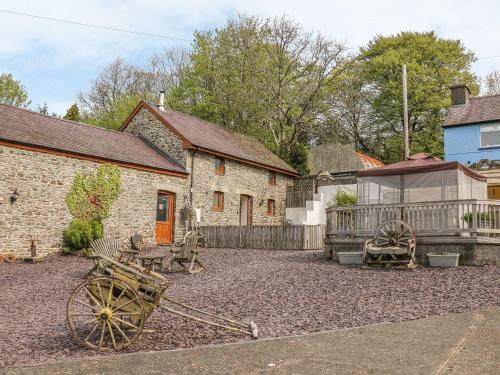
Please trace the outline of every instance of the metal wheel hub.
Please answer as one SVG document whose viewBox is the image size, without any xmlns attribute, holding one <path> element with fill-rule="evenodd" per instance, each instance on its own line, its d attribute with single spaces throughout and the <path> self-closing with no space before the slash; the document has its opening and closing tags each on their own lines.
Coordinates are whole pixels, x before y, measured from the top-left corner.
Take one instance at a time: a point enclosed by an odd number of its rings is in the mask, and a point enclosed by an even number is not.
<svg viewBox="0 0 500 375">
<path fill-rule="evenodd" d="M 111 320 L 112 316 L 112 312 L 111 309 L 107 308 L 106 308 L 102 310 L 98 313 L 98 315 L 99 319 L 103 322 L 105 322 Z"/>
</svg>

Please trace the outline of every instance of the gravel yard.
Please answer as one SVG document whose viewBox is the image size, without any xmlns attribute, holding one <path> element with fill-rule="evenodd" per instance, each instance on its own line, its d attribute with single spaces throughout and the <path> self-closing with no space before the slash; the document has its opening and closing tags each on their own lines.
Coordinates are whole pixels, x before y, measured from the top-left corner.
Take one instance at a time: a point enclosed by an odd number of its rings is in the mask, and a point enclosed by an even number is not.
<svg viewBox="0 0 500 375">
<path fill-rule="evenodd" d="M 168 274 L 173 283 L 167 293 L 177 299 L 205 309 L 242 320 L 252 319 L 259 325 L 260 337 L 282 336 L 365 325 L 379 322 L 408 320 L 443 314 L 482 309 L 500 304 L 500 268 L 495 266 L 473 267 L 460 267 L 456 269 L 435 269 L 420 267 L 414 270 L 365 270 L 343 267 L 323 258 L 322 252 L 210 249 L 202 252 L 207 271 L 195 275 L 181 274 Z M 77 286 L 93 264 L 87 259 L 69 256 L 57 256 L 39 264 L 4 264 L 0 266 L 0 367 L 59 360 L 68 357 L 103 355 L 80 347 L 71 339 L 66 322 L 66 303 L 72 290 Z M 156 310 L 144 326 L 154 333 L 143 333 L 137 342 L 126 351 L 160 350 L 236 341 L 250 340 L 245 337 L 205 326 Z"/>
</svg>

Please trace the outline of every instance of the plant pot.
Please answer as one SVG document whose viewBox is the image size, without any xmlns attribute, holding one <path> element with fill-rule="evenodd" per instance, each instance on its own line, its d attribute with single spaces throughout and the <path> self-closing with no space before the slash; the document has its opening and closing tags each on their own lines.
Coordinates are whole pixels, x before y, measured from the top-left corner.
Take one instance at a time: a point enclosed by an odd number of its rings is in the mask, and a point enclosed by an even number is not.
<svg viewBox="0 0 500 375">
<path fill-rule="evenodd" d="M 460 253 L 447 253 L 441 254 L 429 253 L 427 254 L 429 261 L 429 263 L 431 267 L 457 267 L 458 265 Z"/>
<path fill-rule="evenodd" d="M 339 261 L 340 264 L 348 265 L 350 264 L 354 264 L 358 265 L 362 264 L 363 256 L 363 252 L 338 252 L 337 254 Z"/>
</svg>

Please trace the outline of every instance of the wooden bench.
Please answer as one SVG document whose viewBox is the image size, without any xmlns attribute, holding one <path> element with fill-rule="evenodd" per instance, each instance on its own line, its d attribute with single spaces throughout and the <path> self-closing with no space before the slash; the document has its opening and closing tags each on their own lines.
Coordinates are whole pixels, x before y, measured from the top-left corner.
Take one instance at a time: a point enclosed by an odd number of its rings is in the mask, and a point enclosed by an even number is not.
<svg viewBox="0 0 500 375">
<path fill-rule="evenodd" d="M 409 268 L 414 268 L 418 265 L 415 258 L 416 242 L 416 237 L 412 228 L 406 223 L 400 220 L 388 220 L 379 225 L 375 231 L 373 239 L 366 241 L 364 245 L 363 254 L 363 263 L 370 266 L 375 265 L 384 265 L 388 266 L 397 265 L 405 265 Z"/>
</svg>

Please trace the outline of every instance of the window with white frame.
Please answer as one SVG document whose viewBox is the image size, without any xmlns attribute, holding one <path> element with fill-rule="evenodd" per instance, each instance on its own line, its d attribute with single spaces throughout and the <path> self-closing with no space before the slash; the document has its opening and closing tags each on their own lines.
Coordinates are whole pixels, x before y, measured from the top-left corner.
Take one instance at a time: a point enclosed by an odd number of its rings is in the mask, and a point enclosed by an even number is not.
<svg viewBox="0 0 500 375">
<path fill-rule="evenodd" d="M 500 146 L 500 124 L 490 124 L 486 125 L 482 125 L 480 128 L 480 146 L 483 147 L 496 146 Z"/>
</svg>

